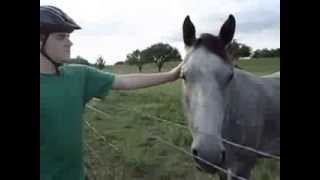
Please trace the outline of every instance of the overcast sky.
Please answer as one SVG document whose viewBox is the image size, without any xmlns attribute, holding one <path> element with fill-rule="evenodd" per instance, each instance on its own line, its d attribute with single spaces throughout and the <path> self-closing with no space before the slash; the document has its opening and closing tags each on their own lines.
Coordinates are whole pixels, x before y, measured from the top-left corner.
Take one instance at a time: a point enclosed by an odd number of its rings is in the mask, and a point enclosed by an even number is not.
<svg viewBox="0 0 320 180">
<path fill-rule="evenodd" d="M 137 49 L 141 50 L 154 44 L 160 42 L 167 43 L 178 49 L 182 56 L 185 54 L 182 36 L 182 24 L 186 15 L 190 15 L 191 21 L 194 23 L 198 37 L 202 33 L 208 33 L 217 34 L 222 24 L 227 18 L 229 14 L 233 14 L 236 19 L 236 26 L 235 38 L 241 43 L 245 43 L 254 49 L 269 48 L 280 48 L 280 0 L 111 0 L 40 0 L 40 5 L 53 5 L 59 7 L 75 20 L 82 28 L 82 30 L 74 31 L 70 37 L 74 44 L 72 48 L 72 57 L 81 56 L 93 63 L 100 55 L 104 58 L 107 64 L 113 64 L 116 62 L 125 60 L 127 54 Z"/>
</svg>

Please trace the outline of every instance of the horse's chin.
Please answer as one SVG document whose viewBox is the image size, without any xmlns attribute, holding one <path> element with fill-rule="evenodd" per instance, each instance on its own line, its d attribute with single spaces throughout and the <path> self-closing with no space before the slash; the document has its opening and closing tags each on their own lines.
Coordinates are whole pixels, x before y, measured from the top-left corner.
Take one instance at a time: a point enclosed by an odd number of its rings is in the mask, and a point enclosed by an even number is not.
<svg viewBox="0 0 320 180">
<path fill-rule="evenodd" d="M 218 171 L 217 169 L 211 166 L 204 163 L 200 162 L 197 161 L 197 163 L 196 167 L 199 171 L 208 173 L 212 174 L 216 174 Z"/>
</svg>

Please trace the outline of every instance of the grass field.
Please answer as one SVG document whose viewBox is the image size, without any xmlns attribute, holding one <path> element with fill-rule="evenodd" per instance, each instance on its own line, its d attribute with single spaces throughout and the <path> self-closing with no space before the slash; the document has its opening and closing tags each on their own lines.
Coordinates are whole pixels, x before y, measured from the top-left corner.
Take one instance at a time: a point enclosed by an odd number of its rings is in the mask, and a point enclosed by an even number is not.
<svg viewBox="0 0 320 180">
<path fill-rule="evenodd" d="M 86 169 L 89 176 L 90 180 L 156 180 L 212 180 L 219 178 L 199 171 L 195 168 L 195 163 L 191 157 L 175 149 L 153 137 L 160 138 L 182 149 L 189 150 L 192 139 L 189 130 L 173 124 L 172 123 L 186 126 L 186 121 L 183 114 L 181 96 L 181 81 L 177 81 L 173 83 L 134 91 L 114 91 L 103 100 L 92 100 L 88 105 L 104 112 L 100 113 L 87 108 L 83 116 L 84 120 L 85 155 Z M 240 66 L 244 69 L 259 75 L 268 74 L 279 70 L 280 66 L 280 58 L 268 58 L 245 61 L 240 61 Z M 252 179 L 263 180 L 280 179 L 280 163 L 270 160 L 261 160 L 252 173 Z M 124 74 L 127 73 L 136 73 L 138 69 L 134 66 L 120 65 L 106 67 L 106 71 Z M 143 67 L 143 72 L 157 72 L 156 66 L 151 63 Z M 176 62 L 165 64 L 163 71 L 168 71 L 178 63 Z"/>
</svg>

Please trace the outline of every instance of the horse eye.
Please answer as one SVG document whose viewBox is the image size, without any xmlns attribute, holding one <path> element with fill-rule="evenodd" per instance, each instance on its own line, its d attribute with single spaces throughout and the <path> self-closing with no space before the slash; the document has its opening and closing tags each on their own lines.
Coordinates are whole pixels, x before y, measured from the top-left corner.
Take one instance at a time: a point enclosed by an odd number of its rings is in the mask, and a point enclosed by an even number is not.
<svg viewBox="0 0 320 180">
<path fill-rule="evenodd" d="M 184 72 L 182 70 L 180 73 L 180 78 L 184 79 L 185 81 L 186 79 L 186 77 Z"/>
<path fill-rule="evenodd" d="M 185 74 L 181 74 L 181 78 L 184 80 L 186 80 L 186 78 Z"/>
<path fill-rule="evenodd" d="M 228 83 L 233 79 L 234 73 L 233 73 L 229 75 L 227 82 Z"/>
</svg>

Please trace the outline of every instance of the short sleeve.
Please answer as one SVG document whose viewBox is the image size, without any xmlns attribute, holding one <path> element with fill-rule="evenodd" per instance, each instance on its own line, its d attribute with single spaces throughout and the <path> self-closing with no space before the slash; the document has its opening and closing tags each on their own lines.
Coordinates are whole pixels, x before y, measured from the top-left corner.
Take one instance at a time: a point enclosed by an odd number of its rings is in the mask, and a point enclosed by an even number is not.
<svg viewBox="0 0 320 180">
<path fill-rule="evenodd" d="M 87 69 L 85 77 L 85 88 L 84 97 L 85 102 L 88 102 L 91 98 L 95 97 L 96 98 L 102 98 L 108 95 L 112 87 L 115 77 L 115 75 L 111 73 L 102 71 L 99 70 L 91 67 L 87 67 L 86 69 Z"/>
</svg>

